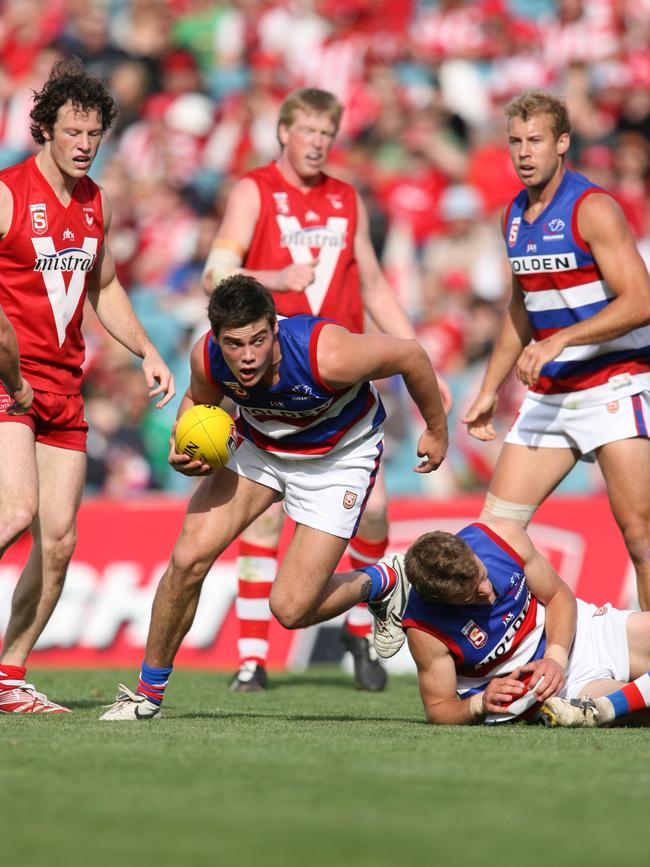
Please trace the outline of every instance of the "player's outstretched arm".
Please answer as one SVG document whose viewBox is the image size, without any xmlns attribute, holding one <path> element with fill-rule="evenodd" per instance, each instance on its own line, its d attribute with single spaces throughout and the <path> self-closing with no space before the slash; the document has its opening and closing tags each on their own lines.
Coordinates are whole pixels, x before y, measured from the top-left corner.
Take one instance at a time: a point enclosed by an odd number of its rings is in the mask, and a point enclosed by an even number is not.
<svg viewBox="0 0 650 867">
<path fill-rule="evenodd" d="M 317 350 L 317 361 L 320 376 L 326 384 L 335 389 L 396 375 L 401 375 L 410 394 L 425 421 L 426 427 L 418 442 L 417 455 L 423 459 L 415 472 L 432 472 L 443 462 L 448 446 L 448 437 L 446 417 L 439 391 L 436 376 L 426 351 L 416 340 L 401 340 L 387 335 L 369 334 L 360 335 L 351 333 L 342 327 L 333 324 L 324 326 L 321 332 Z"/>
<path fill-rule="evenodd" d="M 163 396 L 156 404 L 157 409 L 165 406 L 175 395 L 174 378 L 135 314 L 127 294 L 116 276 L 113 256 L 106 239 L 102 246 L 98 263 L 95 268 L 88 296 L 102 324 L 110 334 L 135 355 L 143 359 L 142 365 L 150 397 Z M 110 208 L 107 200 L 102 192 L 102 201 L 105 220 L 105 232 L 107 235 L 110 225 Z"/>
<path fill-rule="evenodd" d="M 33 394 L 31 386 L 23 377 L 20 370 L 19 351 L 15 331 L 0 306 L 0 380 L 3 384 L 7 394 L 13 398 L 13 403 L 6 409 L 9 415 L 21 415 L 30 409 L 33 398 Z"/>
<path fill-rule="evenodd" d="M 523 299 L 523 293 L 517 280 L 513 279 L 511 300 L 505 314 L 494 346 L 492 350 L 478 395 L 461 421 L 468 426 L 468 433 L 478 439 L 485 441 L 494 439 L 497 434 L 492 424 L 492 420 L 496 411 L 498 390 L 506 379 L 521 355 L 523 349 L 530 340 L 532 335 Z"/>
</svg>

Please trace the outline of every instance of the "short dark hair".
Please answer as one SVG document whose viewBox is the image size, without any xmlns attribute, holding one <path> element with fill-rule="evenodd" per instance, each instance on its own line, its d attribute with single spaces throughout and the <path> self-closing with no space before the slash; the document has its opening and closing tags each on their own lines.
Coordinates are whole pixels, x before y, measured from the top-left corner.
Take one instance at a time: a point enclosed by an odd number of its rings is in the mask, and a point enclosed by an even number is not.
<svg viewBox="0 0 650 867">
<path fill-rule="evenodd" d="M 509 122 L 515 116 L 526 122 L 531 118 L 541 114 L 549 117 L 552 131 L 556 140 L 563 134 L 571 134 L 571 124 L 566 103 L 560 98 L 546 91 L 535 89 L 526 91 L 518 97 L 510 101 L 504 110 Z"/>
<path fill-rule="evenodd" d="M 30 113 L 32 123 L 30 128 L 33 139 L 39 144 L 43 144 L 46 140 L 43 134 L 43 127 L 51 134 L 60 109 L 67 101 L 71 102 L 75 110 L 85 112 L 96 110 L 101 117 L 102 133 L 106 132 L 112 124 L 117 114 L 117 107 L 106 83 L 86 71 L 81 60 L 77 56 L 67 59 L 61 60 L 53 65 L 49 78 L 39 92 L 34 91 L 34 105 Z"/>
<path fill-rule="evenodd" d="M 210 295 L 208 306 L 208 316 L 213 334 L 217 339 L 224 328 L 239 328 L 264 319 L 274 328 L 276 320 L 276 310 L 272 295 L 264 286 L 251 276 L 242 274 L 234 274 L 220 282 Z"/>
<path fill-rule="evenodd" d="M 457 536 L 443 531 L 434 531 L 422 535 L 410 546 L 405 555 L 405 569 L 407 579 L 425 601 L 443 603 L 458 602 L 470 596 L 478 576 L 477 562 L 470 546 Z"/>
</svg>

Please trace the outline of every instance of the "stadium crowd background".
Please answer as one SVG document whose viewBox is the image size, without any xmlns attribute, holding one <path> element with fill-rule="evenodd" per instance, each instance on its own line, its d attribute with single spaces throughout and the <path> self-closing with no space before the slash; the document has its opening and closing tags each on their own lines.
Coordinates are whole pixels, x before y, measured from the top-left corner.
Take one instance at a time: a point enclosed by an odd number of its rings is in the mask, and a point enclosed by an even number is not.
<svg viewBox="0 0 650 867">
<path fill-rule="evenodd" d="M 412 474 L 416 429 L 406 397 L 391 382 L 381 384 L 388 411 L 387 476 L 389 492 L 442 496 L 485 487 L 500 444 L 471 441 L 459 421 L 477 389 L 510 287 L 499 223 L 500 210 L 520 188 L 507 151 L 503 105 L 527 87 L 545 87 L 566 97 L 574 125 L 570 164 L 613 192 L 626 212 L 646 262 L 650 260 L 650 0 L 399 0 L 241 0 L 221 4 L 204 0 L 7 0 L 0 4 L 0 168 L 33 153 L 28 120 L 32 90 L 39 90 L 55 60 L 76 53 L 91 71 L 108 80 L 121 112 L 90 174 L 106 188 L 113 205 L 112 244 L 121 278 L 141 319 L 176 375 L 180 395 L 187 385 L 189 347 L 207 325 L 200 273 L 233 182 L 244 172 L 277 156 L 276 113 L 285 94 L 296 87 L 315 86 L 336 92 L 346 107 L 329 170 L 358 187 L 368 207 L 373 241 L 388 278 L 400 296 L 436 366 L 449 382 L 455 398 L 449 455 L 444 467 L 431 477 Z M 162 413 L 151 410 L 140 372 L 129 356 L 95 324 L 90 309 L 86 315 L 87 365 L 84 390 L 90 426 L 88 491 L 126 498 L 151 490 L 184 491 L 190 482 L 167 467 L 167 442 L 178 401 Z M 603 482 L 583 464 L 565 481 L 564 489 L 593 490 Z M 510 381 L 498 408 L 504 423 L 511 418 L 522 391 Z"/>
</svg>

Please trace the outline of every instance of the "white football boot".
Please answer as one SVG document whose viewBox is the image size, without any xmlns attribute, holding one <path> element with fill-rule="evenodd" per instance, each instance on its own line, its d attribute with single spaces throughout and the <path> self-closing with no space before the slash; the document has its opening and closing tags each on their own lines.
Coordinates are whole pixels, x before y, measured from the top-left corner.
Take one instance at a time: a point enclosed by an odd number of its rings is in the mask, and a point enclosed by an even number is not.
<svg viewBox="0 0 650 867">
<path fill-rule="evenodd" d="M 100 720 L 148 720 L 162 716 L 161 707 L 150 701 L 143 695 L 134 693 L 122 684 L 119 684 L 115 702 L 106 706 L 107 710 L 101 715 Z"/>
<path fill-rule="evenodd" d="M 393 571 L 396 575 L 396 581 L 390 594 L 382 599 L 368 602 L 368 607 L 374 618 L 374 647 L 379 657 L 390 658 L 398 652 L 404 643 L 406 636 L 402 628 L 402 615 L 406 605 L 408 594 L 408 583 L 405 575 L 403 554 L 389 554 L 379 560 L 376 566 L 387 571 Z"/>
<path fill-rule="evenodd" d="M 542 719 L 547 727 L 597 727 L 599 723 L 599 711 L 594 701 L 588 697 L 581 699 L 573 699 L 569 700 L 553 696 L 545 701 L 541 709 Z"/>
</svg>

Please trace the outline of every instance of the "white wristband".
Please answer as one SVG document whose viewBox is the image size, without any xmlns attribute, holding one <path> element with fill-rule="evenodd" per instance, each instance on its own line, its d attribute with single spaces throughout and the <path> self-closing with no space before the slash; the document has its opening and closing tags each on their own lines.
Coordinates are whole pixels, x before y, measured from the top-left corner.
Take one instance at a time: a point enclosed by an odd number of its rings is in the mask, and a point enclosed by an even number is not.
<svg viewBox="0 0 650 867">
<path fill-rule="evenodd" d="M 562 667 L 563 671 L 567 669 L 569 655 L 567 650 L 562 646 L 558 644 L 551 644 L 546 647 L 544 654 L 544 658 L 551 659 L 556 662 Z"/>
<path fill-rule="evenodd" d="M 481 716 L 485 714 L 483 703 L 484 692 L 480 692 L 475 694 L 470 698 L 469 706 L 472 716 Z"/>
</svg>

